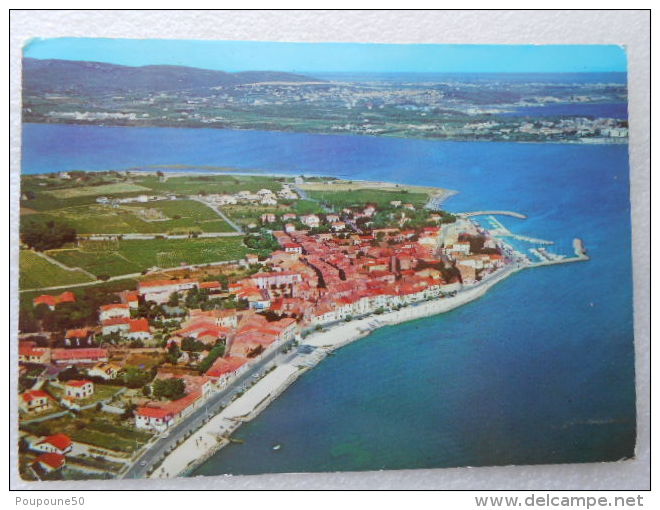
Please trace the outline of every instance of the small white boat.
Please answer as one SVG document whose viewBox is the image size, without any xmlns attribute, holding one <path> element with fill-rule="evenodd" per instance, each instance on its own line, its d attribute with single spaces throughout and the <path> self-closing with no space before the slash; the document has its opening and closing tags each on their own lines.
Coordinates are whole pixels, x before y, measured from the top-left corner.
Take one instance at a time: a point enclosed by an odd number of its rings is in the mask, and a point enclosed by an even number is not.
<svg viewBox="0 0 660 510">
<path fill-rule="evenodd" d="M 281 447 L 280 443 L 275 445 L 271 448 L 275 451 L 279 450 Z"/>
</svg>

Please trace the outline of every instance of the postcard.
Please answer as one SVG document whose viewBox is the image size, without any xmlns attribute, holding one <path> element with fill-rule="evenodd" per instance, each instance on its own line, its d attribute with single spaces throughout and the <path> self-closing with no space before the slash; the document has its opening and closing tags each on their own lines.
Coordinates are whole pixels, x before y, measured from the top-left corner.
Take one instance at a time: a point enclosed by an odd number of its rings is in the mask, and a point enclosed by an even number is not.
<svg viewBox="0 0 660 510">
<path fill-rule="evenodd" d="M 33 40 L 23 48 L 18 360 L 19 472 L 23 480 L 159 479 L 234 474 L 353 471 L 619 461 L 635 456 L 636 432 L 626 54 L 619 46 L 420 45 L 66 38 Z"/>
</svg>

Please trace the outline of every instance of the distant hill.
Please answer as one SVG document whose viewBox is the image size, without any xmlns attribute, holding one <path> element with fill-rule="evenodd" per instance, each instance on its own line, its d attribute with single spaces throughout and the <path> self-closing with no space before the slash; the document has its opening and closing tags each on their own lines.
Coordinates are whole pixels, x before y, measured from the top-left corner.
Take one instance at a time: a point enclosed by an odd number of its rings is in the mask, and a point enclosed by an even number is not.
<svg viewBox="0 0 660 510">
<path fill-rule="evenodd" d="M 96 62 L 23 58 L 23 92 L 29 95 L 69 92 L 88 95 L 134 92 L 161 92 L 200 89 L 263 82 L 317 82 L 322 80 L 301 75 L 283 72 L 265 71 L 254 71 L 233 73 L 180 66 L 158 65 L 135 67 Z"/>
</svg>

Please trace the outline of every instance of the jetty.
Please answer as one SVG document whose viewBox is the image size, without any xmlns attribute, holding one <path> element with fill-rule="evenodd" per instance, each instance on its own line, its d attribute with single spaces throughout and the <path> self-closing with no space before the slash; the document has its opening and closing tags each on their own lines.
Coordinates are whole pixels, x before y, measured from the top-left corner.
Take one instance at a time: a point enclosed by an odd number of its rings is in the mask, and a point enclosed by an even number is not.
<svg viewBox="0 0 660 510">
<path fill-rule="evenodd" d="M 462 217 L 467 218 L 475 216 L 492 215 L 501 215 L 515 217 L 521 219 L 527 219 L 527 216 L 524 214 L 512 211 L 500 210 L 496 210 L 492 211 L 480 211 L 466 212 L 455 214 Z"/>
<path fill-rule="evenodd" d="M 574 238 L 573 243 L 575 255 L 571 257 L 549 253 L 542 248 L 529 250 L 539 258 L 539 261 L 530 263 L 528 267 L 537 267 L 558 264 L 586 261 L 590 260 L 590 258 L 587 254 L 582 239 L 578 238 Z"/>
<path fill-rule="evenodd" d="M 493 235 L 499 237 L 508 237 L 534 244 L 547 245 L 551 245 L 555 243 L 551 241 L 532 237 L 513 233 L 498 220 L 493 215 L 488 216 L 488 220 L 494 228 L 488 230 Z"/>
</svg>

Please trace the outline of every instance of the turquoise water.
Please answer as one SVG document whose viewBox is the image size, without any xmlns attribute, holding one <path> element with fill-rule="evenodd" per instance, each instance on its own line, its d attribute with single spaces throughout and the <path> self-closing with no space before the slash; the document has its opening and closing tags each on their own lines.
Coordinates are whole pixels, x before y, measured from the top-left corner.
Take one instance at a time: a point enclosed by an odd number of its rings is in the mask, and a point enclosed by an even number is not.
<svg viewBox="0 0 660 510">
<path fill-rule="evenodd" d="M 227 446 L 193 474 L 319 471 L 614 460 L 634 454 L 635 414 L 628 167 L 627 145 L 582 146 L 578 145 L 450 142 L 389 138 L 192 129 L 25 125 L 23 171 L 29 173 L 76 169 L 96 170 L 162 164 L 214 165 L 292 174 L 308 173 L 441 186 L 460 191 L 445 204 L 452 211 L 502 209 L 526 213 L 530 219 L 499 218 L 514 232 L 556 241 L 555 252 L 570 253 L 572 238 L 582 237 L 592 259 L 587 262 L 525 270 L 497 285 L 484 298 L 443 315 L 386 328 L 340 350 L 296 382 L 255 420 L 236 432 L 246 443 Z"/>
</svg>

